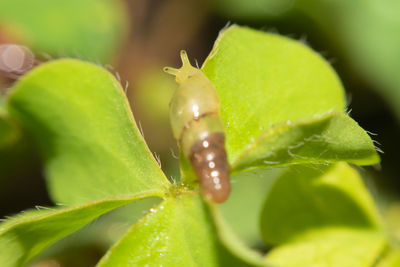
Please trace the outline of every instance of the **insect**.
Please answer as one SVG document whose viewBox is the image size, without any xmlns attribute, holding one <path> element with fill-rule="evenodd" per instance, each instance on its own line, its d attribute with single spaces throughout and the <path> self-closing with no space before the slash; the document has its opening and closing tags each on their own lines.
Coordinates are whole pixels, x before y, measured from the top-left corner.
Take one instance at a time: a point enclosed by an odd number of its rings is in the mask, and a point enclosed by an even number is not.
<svg viewBox="0 0 400 267">
<path fill-rule="evenodd" d="M 36 64 L 34 55 L 27 47 L 19 45 L 13 44 L 0 44 L 0 72 L 4 73 L 7 76 L 13 79 L 17 79 L 32 68 Z"/>
<path fill-rule="evenodd" d="M 225 140 L 224 127 L 219 115 L 220 104 L 217 92 L 213 84 L 201 71 L 190 64 L 186 51 L 182 50 L 180 54 L 183 66 L 179 69 L 165 67 L 164 71 L 175 76 L 177 82 L 180 86 L 175 92 L 170 103 L 170 120 L 174 136 L 178 141 L 186 158 L 190 161 L 199 180 L 201 190 L 203 195 L 214 202 L 220 203 L 226 201 L 229 195 L 231 188 L 229 180 L 229 166 L 225 149 Z"/>
</svg>

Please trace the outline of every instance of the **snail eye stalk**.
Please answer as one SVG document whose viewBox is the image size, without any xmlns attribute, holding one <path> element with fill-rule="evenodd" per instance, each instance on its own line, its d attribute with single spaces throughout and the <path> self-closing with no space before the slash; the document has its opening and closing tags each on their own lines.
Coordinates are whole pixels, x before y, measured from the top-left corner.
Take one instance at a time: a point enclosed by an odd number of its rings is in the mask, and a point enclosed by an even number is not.
<svg viewBox="0 0 400 267">
<path fill-rule="evenodd" d="M 163 71 L 174 76 L 178 76 L 177 75 L 179 71 L 178 69 L 170 67 L 165 67 L 164 66 Z"/>
</svg>

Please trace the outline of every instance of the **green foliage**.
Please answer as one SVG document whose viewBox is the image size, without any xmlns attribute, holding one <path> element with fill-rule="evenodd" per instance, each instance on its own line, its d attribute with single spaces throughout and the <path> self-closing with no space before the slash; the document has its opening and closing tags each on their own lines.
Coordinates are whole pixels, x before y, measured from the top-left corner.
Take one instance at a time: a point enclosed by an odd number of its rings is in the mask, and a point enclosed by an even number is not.
<svg viewBox="0 0 400 267">
<path fill-rule="evenodd" d="M 389 256 L 378 265 L 380 267 L 395 267 L 400 265 L 400 251 L 398 250 L 397 250 L 388 255 Z"/>
<path fill-rule="evenodd" d="M 338 77 L 328 63 L 310 49 L 298 42 L 273 34 L 268 34 L 245 28 L 233 26 L 221 33 L 203 67 L 204 71 L 217 88 L 221 102 L 221 115 L 226 127 L 226 148 L 234 170 L 269 164 L 268 162 L 283 164 L 293 161 L 327 161 L 348 160 L 360 164 L 363 160 L 367 164 L 376 163 L 378 159 L 372 142 L 361 128 L 345 116 L 341 116 L 345 110 L 344 92 Z M 314 147 L 309 149 L 302 146 L 307 142 Z"/>
<path fill-rule="evenodd" d="M 242 240 L 248 245 L 259 246 L 262 242 L 259 224 L 259 219 L 266 196 L 270 190 L 271 186 L 277 178 L 281 176 L 285 168 L 266 168 L 262 169 L 256 169 L 252 171 L 243 172 L 239 174 L 230 177 L 232 189 L 230 197 L 228 201 L 218 206 L 222 216 L 229 224 L 232 229 L 237 235 Z"/>
<path fill-rule="evenodd" d="M 226 127 L 228 156 L 233 166 L 233 191 L 229 200 L 223 205 L 205 202 L 199 194 L 196 181 L 183 178 L 184 184 L 171 184 L 162 173 L 137 128 L 122 89 L 114 77 L 101 67 L 75 60 L 60 60 L 45 64 L 30 72 L 15 85 L 7 101 L 7 108 L 10 114 L 34 139 L 43 158 L 50 193 L 55 201 L 77 206 L 50 211 L 30 212 L 1 225 L 0 240 L 0 261 L 10 266 L 26 262 L 58 239 L 82 227 L 97 216 L 139 198 L 159 196 L 164 200 L 129 229 L 123 238 L 111 248 L 100 262 L 100 266 L 126 266 L 162 264 L 168 266 L 237 266 L 281 264 L 304 266 L 315 264 L 322 266 L 339 263 L 339 248 L 349 255 L 350 263 L 357 262 L 363 267 L 377 259 L 387 242 L 378 213 L 357 172 L 342 161 L 363 165 L 380 162 L 370 138 L 345 112 L 344 93 L 340 81 L 330 66 L 318 55 L 305 46 L 290 39 L 237 26 L 233 26 L 221 33 L 202 70 L 216 86 L 221 102 L 221 115 Z M 262 238 L 267 245 L 274 245 L 267 258 L 250 248 Z M 194 177 L 193 170 L 183 158 L 181 169 L 184 177 Z M 273 169 L 275 165 L 286 166 L 285 169 Z M 352 242 L 358 247 L 346 250 Z M 261 233 L 256 229 L 256 225 L 261 225 Z"/>
<path fill-rule="evenodd" d="M 400 2 L 395 0 L 356 0 L 352 1 L 342 0 L 329 1 L 311 0 L 215 0 L 210 2 L 217 11 L 230 18 L 262 21 L 264 26 L 269 22 L 279 20 L 284 23 L 284 29 L 289 24 L 291 29 L 296 28 L 296 24 L 304 23 L 304 16 L 308 16 L 312 20 L 312 24 L 322 31 L 319 36 L 327 37 L 329 44 L 334 46 L 345 60 L 341 60 L 349 63 L 354 72 L 361 75 L 378 90 L 395 111 L 397 116 L 400 117 L 400 78 L 397 73 L 400 66 L 400 38 L 398 32 L 400 32 L 400 17 L 398 13 Z M 301 21 L 298 16 L 303 16 Z"/>
<path fill-rule="evenodd" d="M 248 148 L 244 149 L 241 155 L 233 164 L 233 169 L 239 169 L 250 168 L 255 166 L 264 167 L 270 165 L 276 165 L 315 162 L 329 162 L 344 161 L 360 165 L 366 165 L 375 163 L 379 161 L 379 157 L 376 152 L 372 142 L 368 135 L 359 127 L 357 123 L 347 116 L 339 113 L 333 113 L 304 122 L 299 122 L 282 125 L 264 133 L 252 144 Z"/>
<path fill-rule="evenodd" d="M 299 266 L 335 266 L 352 267 L 373 266 L 385 247 L 386 240 L 382 234 L 369 231 L 341 229 L 334 228 L 323 231 L 310 232 L 298 239 L 278 247 L 269 252 L 267 256 L 267 261 L 275 266 L 288 266 L 292 267 Z"/>
<path fill-rule="evenodd" d="M 313 166 L 292 167 L 275 181 L 265 202 L 261 217 L 261 224 L 262 236 L 267 243 L 279 245 L 266 256 L 269 261 L 286 266 L 296 266 L 295 262 L 300 262 L 305 266 L 315 266 L 319 265 L 326 266 L 371 266 L 376 260 L 377 256 L 381 254 L 386 244 L 386 237 L 383 231 L 381 220 L 372 200 L 356 171 L 343 162 L 332 166 L 319 167 Z M 293 257 L 286 257 L 289 253 Z"/>
<path fill-rule="evenodd" d="M 339 163 L 333 166 L 292 166 L 275 181 L 265 201 L 261 216 L 261 225 L 262 235 L 265 241 L 270 244 L 280 244 L 292 239 L 297 235 L 314 229 L 329 227 L 343 227 L 368 229 L 372 231 L 379 230 L 381 225 L 380 218 L 371 198 L 356 171 L 344 163 Z"/>
<path fill-rule="evenodd" d="M 94 65 L 74 60 L 61 60 L 45 64 L 37 68 L 15 85 L 12 93 L 9 98 L 9 108 L 11 115 L 34 136 L 44 161 L 50 192 L 55 200 L 64 204 L 75 204 L 107 197 L 118 196 L 125 196 L 133 194 L 162 191 L 167 186 L 168 182 L 148 149 L 135 123 L 123 90 L 115 78 L 108 72 Z"/>
<path fill-rule="evenodd" d="M 167 199 L 151 211 L 127 232 L 125 236 L 106 254 L 98 266 L 137 266 L 154 265 L 177 266 L 227 266 L 228 263 L 234 263 L 231 258 L 229 262 L 219 253 L 220 247 L 210 216 L 205 205 L 198 195 L 182 195 L 175 198 L 171 198 Z"/>
<path fill-rule="evenodd" d="M 57 240 L 79 229 L 97 217 L 111 210 L 140 198 L 146 197 L 146 195 L 138 195 L 127 198 L 112 198 L 94 202 L 88 203 L 70 208 L 63 208 L 35 210 L 25 212 L 1 224 L 0 233 L 0 250 L 1 248 L 0 258 L 3 266 L 18 266 L 22 265 L 38 254 L 45 248 Z"/>
<path fill-rule="evenodd" d="M 284 266 L 295 266 L 299 263 L 303 266 L 371 266 L 386 247 L 386 237 L 381 219 L 371 198 L 356 171 L 344 163 L 339 163 L 333 166 L 292 166 L 281 176 L 275 180 L 265 201 L 261 216 L 261 232 L 265 242 L 277 246 L 267 256 L 268 262 Z"/>
<path fill-rule="evenodd" d="M 296 8 L 310 16 L 326 33 L 331 42 L 337 45 L 351 65 L 375 86 L 395 111 L 398 117 L 400 116 L 400 78 L 397 71 L 400 67 L 400 38 L 398 34 L 400 30 L 400 18 L 397 13 L 400 8 L 400 1 L 387 0 L 345 1 L 347 0 L 331 1 L 299 0 L 296 4 Z"/>
<path fill-rule="evenodd" d="M 68 56 L 83 58 L 93 61 L 109 62 L 114 53 L 117 49 L 125 31 L 127 19 L 121 1 L 103 0 L 76 0 L 62 1 L 44 0 L 36 1 L 14 0 L 12 1 L 0 0 L 0 30 L 10 34 L 12 39 L 18 43 L 24 43 L 38 53 L 48 53 L 55 57 Z"/>
</svg>

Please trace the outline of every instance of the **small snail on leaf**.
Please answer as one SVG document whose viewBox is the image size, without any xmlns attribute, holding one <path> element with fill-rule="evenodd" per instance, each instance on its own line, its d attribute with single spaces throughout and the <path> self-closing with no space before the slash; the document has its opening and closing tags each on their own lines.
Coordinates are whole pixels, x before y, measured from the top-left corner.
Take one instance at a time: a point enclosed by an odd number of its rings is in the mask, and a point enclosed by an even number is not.
<svg viewBox="0 0 400 267">
<path fill-rule="evenodd" d="M 224 126 L 220 118 L 220 104 L 217 92 L 211 81 L 198 69 L 191 65 L 187 56 L 186 51 L 182 50 L 180 54 L 183 65 L 180 69 L 165 67 L 164 71 L 175 76 L 177 81 L 180 85 L 173 95 L 170 104 L 170 119 L 174 136 L 178 141 L 186 158 L 190 161 L 199 180 L 201 192 L 207 198 L 215 202 L 220 203 L 226 201 L 230 193 L 231 189 L 229 178 L 229 172 L 230 170 L 225 149 L 225 141 Z"/>
</svg>

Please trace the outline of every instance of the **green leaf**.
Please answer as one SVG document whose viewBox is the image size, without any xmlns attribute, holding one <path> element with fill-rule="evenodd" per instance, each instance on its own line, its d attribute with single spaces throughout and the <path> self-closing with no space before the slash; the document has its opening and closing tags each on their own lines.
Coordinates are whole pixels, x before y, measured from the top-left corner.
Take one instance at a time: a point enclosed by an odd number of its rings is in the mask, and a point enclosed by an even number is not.
<svg viewBox="0 0 400 267">
<path fill-rule="evenodd" d="M 14 218 L 0 224 L 0 260 L 3 266 L 19 266 L 23 265 L 47 247 L 59 239 L 77 230 L 97 217 L 113 209 L 138 199 L 146 197 L 148 195 L 137 195 L 126 198 L 111 198 L 89 203 L 82 205 L 68 208 L 46 209 L 25 212 Z M 163 192 L 159 192 L 160 197 Z"/>
<path fill-rule="evenodd" d="M 206 60 L 202 69 L 215 86 L 218 92 L 221 103 L 221 116 L 226 126 L 228 154 L 232 162 L 236 160 L 240 153 L 244 149 L 265 131 L 272 129 L 277 125 L 291 121 L 312 119 L 317 115 L 323 115 L 330 111 L 344 111 L 345 106 L 344 91 L 336 74 L 326 61 L 316 53 L 299 42 L 277 35 L 262 32 L 243 27 L 233 26 L 221 32 L 211 53 Z"/>
<path fill-rule="evenodd" d="M 400 266 L 400 250 L 397 250 L 392 252 L 380 262 L 379 263 L 377 266 L 380 267 L 395 267 Z"/>
<path fill-rule="evenodd" d="M 211 53 L 206 60 L 202 69 L 216 87 L 221 101 L 221 116 L 226 126 L 226 147 L 230 161 L 236 169 L 263 166 L 265 161 L 273 161 L 281 164 L 302 161 L 289 153 L 295 148 L 300 152 L 299 156 L 308 158 L 308 161 L 347 160 L 359 164 L 369 164 L 379 162 L 370 139 L 359 126 L 344 115 L 345 104 L 343 88 L 335 72 L 321 56 L 299 42 L 280 36 L 253 30 L 244 27 L 232 26 L 221 33 L 217 40 Z M 329 132 L 344 125 L 346 130 L 341 129 L 340 134 Z M 314 140 L 319 136 L 333 139 Z M 307 147 L 301 145 L 309 140 Z M 275 148 L 271 146 L 278 140 Z M 346 136 L 345 141 L 340 138 Z M 349 151 L 345 148 L 350 145 Z"/>
<path fill-rule="evenodd" d="M 234 230 L 231 226 L 232 223 L 227 221 L 225 217 L 221 212 L 221 210 L 215 205 L 210 205 L 215 225 L 217 229 L 217 233 L 221 241 L 228 250 L 242 260 L 254 266 L 269 266 L 263 259 L 262 254 L 250 248 L 248 241 L 248 238 L 243 238 L 239 235 L 243 233 L 243 228 L 235 229 Z M 237 227 L 237 225 L 247 228 L 248 226 L 252 226 L 253 220 L 253 213 L 246 211 L 241 215 L 245 218 L 249 215 L 249 222 L 245 223 L 241 222 L 235 225 L 235 222 L 233 225 Z M 253 234 L 254 229 L 245 229 L 251 234 Z M 239 208 L 237 212 L 238 214 L 243 210 Z M 249 203 L 250 206 L 253 203 Z M 257 207 L 255 207 L 255 208 L 257 212 Z"/>
<path fill-rule="evenodd" d="M 341 229 L 332 229 L 312 232 L 287 244 L 278 247 L 269 252 L 266 258 L 267 262 L 275 266 L 299 267 L 300 266 L 309 267 L 313 266 L 324 267 L 334 266 L 347 267 L 360 267 L 375 266 L 377 258 L 384 250 L 386 242 L 383 234 L 378 232 L 357 230 Z"/>
<path fill-rule="evenodd" d="M 234 234 L 236 235 L 250 247 L 259 246 L 263 244 L 259 228 L 260 215 L 266 196 L 275 180 L 286 170 L 283 168 L 264 168 L 240 173 L 230 177 L 231 185 L 232 189 L 229 197 L 227 201 L 218 205 L 218 212 L 220 213 L 218 221 L 223 220 L 222 224 L 228 224 Z M 219 229 L 223 229 L 227 227 L 219 227 Z"/>
<path fill-rule="evenodd" d="M 344 162 L 328 166 L 292 166 L 280 177 L 276 180 L 267 196 L 261 216 L 261 232 L 266 243 L 276 245 L 267 255 L 267 262 L 274 265 L 287 266 L 372 266 L 377 260 L 387 245 L 387 240 L 379 214 L 358 173 Z"/>
<path fill-rule="evenodd" d="M 103 254 L 115 243 L 121 238 L 130 227 L 142 217 L 149 212 L 150 209 L 164 200 L 157 197 L 146 197 L 148 198 L 139 199 L 115 209 L 97 218 L 93 221 L 77 231 L 59 240 L 47 248 L 30 262 L 33 265 L 37 262 L 48 260 L 57 260 L 61 265 L 76 266 L 82 267 L 87 266 L 94 266 L 98 262 L 98 257 L 88 257 L 84 255 L 96 248 L 97 252 Z M 89 260 L 86 264 L 83 260 Z"/>
<path fill-rule="evenodd" d="M 300 163 L 323 163 L 341 161 L 345 160 L 359 165 L 377 163 L 379 159 L 372 142 L 363 129 L 345 114 L 344 92 L 339 80 L 332 68 L 318 55 L 302 44 L 276 35 L 264 33 L 237 26 L 233 26 L 222 32 L 202 69 L 217 88 L 221 102 L 221 116 L 226 126 L 226 147 L 233 170 L 233 178 L 243 176 L 249 179 L 253 175 L 260 179 L 271 179 L 264 183 L 254 180 L 254 187 L 239 182 L 239 192 L 233 183 L 232 197 L 226 203 L 215 208 L 214 218 L 218 228 L 218 233 L 225 246 L 239 257 L 251 263 L 259 263 L 259 257 L 238 239 L 246 240 L 247 245 L 255 246 L 259 234 L 256 229 L 257 210 L 269 188 L 269 183 L 273 182 L 274 175 L 263 168 L 273 165 L 280 165 Z M 351 223 L 363 225 L 372 229 L 380 228 L 379 217 L 372 202 L 362 186 L 359 192 L 364 193 L 352 200 L 352 187 L 343 186 L 348 177 L 343 177 L 332 187 L 333 197 L 351 206 L 342 208 L 342 213 L 334 211 L 329 215 L 330 206 L 336 207 L 334 202 L 327 202 L 325 207 L 327 211 L 321 209 L 298 211 L 324 218 L 325 214 L 334 224 L 340 220 L 341 215 L 354 212 L 354 222 L 350 219 L 341 224 Z M 278 215 L 280 210 L 289 210 L 285 202 L 291 195 L 302 194 L 288 182 L 287 198 L 274 195 L 279 205 L 271 204 L 271 209 L 275 208 Z M 329 168 L 323 166 L 315 175 L 313 167 L 294 166 L 292 171 L 306 172 L 306 176 L 311 173 L 318 177 Z M 282 223 L 283 216 L 276 216 L 272 213 L 274 225 L 266 229 L 272 232 L 281 225 L 289 224 L 294 220 Z M 186 181 L 191 180 L 192 169 L 183 158 L 183 173 Z M 361 184 L 356 173 L 347 169 L 343 162 L 346 176 L 349 172 L 355 177 L 352 186 Z M 270 211 L 263 207 L 262 222 L 269 223 Z M 278 228 L 276 235 L 281 235 L 289 239 L 286 235 L 294 234 Z M 300 234 L 307 227 L 316 227 L 305 222 L 299 229 Z M 275 186 L 281 181 L 280 177 L 271 190 L 275 195 Z M 252 191 L 251 196 L 240 191 Z M 284 177 L 293 175 L 293 173 L 285 173 Z M 304 183 L 304 190 L 308 189 L 308 184 Z M 252 172 L 239 172 L 244 170 L 252 170 Z M 265 226 L 262 233 L 265 239 Z"/>
<path fill-rule="evenodd" d="M 174 198 L 168 198 L 157 207 L 153 209 L 127 232 L 125 236 L 112 248 L 108 252 L 99 263 L 99 266 L 146 266 L 146 264 L 153 266 L 163 265 L 164 266 L 245 266 L 247 265 L 229 255 L 220 245 L 217 239 L 214 227 L 209 216 L 208 210 L 204 203 L 198 195 L 181 195 Z"/>
<path fill-rule="evenodd" d="M 313 166 L 295 165 L 275 181 L 265 201 L 261 217 L 261 230 L 264 241 L 269 244 L 283 244 L 308 231 L 330 227 L 345 227 L 343 228 L 377 231 L 382 227 L 381 219 L 371 197 L 364 185 L 357 172 L 345 163 L 338 163 L 332 166 Z"/>
<path fill-rule="evenodd" d="M 75 204 L 107 197 L 120 196 L 127 196 L 139 193 L 148 193 L 166 190 L 169 183 L 149 151 L 136 125 L 123 90 L 115 78 L 108 72 L 97 66 L 79 61 L 66 59 L 52 62 L 41 65 L 22 78 L 14 87 L 9 99 L 9 110 L 11 115 L 32 134 L 37 143 L 45 164 L 45 170 L 51 195 L 55 201 L 67 204 Z"/>
<path fill-rule="evenodd" d="M 385 205 L 384 215 L 383 213 L 385 223 L 387 227 L 387 230 L 389 233 L 394 242 L 400 244 L 400 203 L 396 196 L 396 200 L 391 199 L 390 202 Z"/>
<path fill-rule="evenodd" d="M 262 167 L 270 165 L 281 165 L 297 163 L 322 162 L 330 162 L 345 161 L 360 165 L 366 165 L 379 162 L 379 158 L 372 141 L 366 132 L 353 120 L 344 114 L 338 113 L 332 113 L 327 115 L 303 122 L 284 124 L 262 134 L 251 146 L 244 150 L 240 156 L 233 164 L 234 169 L 243 169 L 257 166 Z"/>
<path fill-rule="evenodd" d="M 15 0 L 11 1 L 0 1 L 0 31 L 4 31 L 11 34 L 11 39 L 18 43 L 23 43 L 29 46 L 35 51 L 39 53 L 48 53 L 55 57 L 66 56 L 71 56 L 89 59 L 93 61 L 101 60 L 103 62 L 108 62 L 115 53 L 122 40 L 121 40 L 126 31 L 127 18 L 127 14 L 121 1 L 105 0 L 76 0 L 62 1 L 44 0 L 36 1 Z"/>
<path fill-rule="evenodd" d="M 346 59 L 341 61 L 347 61 L 355 71 L 360 73 L 378 90 L 391 106 L 396 113 L 400 119 L 400 77 L 397 72 L 400 67 L 400 38 L 398 33 L 400 30 L 400 16 L 397 15 L 400 8 L 400 2 L 395 0 L 362 0 L 348 1 L 344 0 L 330 1 L 301 0 L 296 2 L 296 7 L 302 12 L 311 17 L 319 27 L 323 29 L 329 39 L 329 42 L 335 44 Z"/>
</svg>

